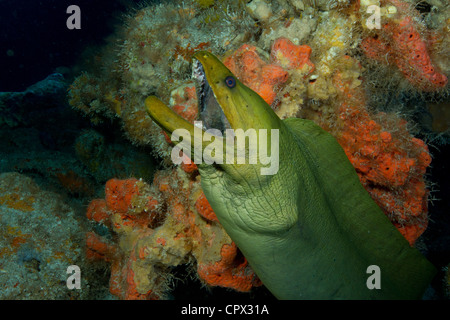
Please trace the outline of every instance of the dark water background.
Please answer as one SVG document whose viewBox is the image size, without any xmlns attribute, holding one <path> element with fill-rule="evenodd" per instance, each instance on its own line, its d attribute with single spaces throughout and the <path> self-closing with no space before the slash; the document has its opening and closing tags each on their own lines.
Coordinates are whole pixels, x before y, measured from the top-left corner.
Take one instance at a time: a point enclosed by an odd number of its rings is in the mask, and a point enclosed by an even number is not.
<svg viewBox="0 0 450 320">
<path fill-rule="evenodd" d="M 23 91 L 29 86 L 43 79 L 57 68 L 62 66 L 69 67 L 77 62 L 80 55 L 87 46 L 101 45 L 107 35 L 113 32 L 114 26 L 121 23 L 121 15 L 129 5 L 140 1 L 96 0 L 44 0 L 40 1 L 34 0 L 0 0 L 0 61 L 1 65 L 0 80 L 0 92 L 11 91 Z M 80 30 L 69 30 L 66 26 L 66 20 L 70 15 L 65 12 L 71 4 L 80 6 L 82 23 Z M 8 56 L 8 50 L 13 50 L 14 56 Z"/>
</svg>

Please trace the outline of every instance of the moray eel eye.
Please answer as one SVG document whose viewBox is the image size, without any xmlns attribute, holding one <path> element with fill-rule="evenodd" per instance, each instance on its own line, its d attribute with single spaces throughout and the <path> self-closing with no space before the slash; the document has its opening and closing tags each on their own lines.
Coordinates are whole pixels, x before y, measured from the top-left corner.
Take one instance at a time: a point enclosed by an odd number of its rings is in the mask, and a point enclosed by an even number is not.
<svg viewBox="0 0 450 320">
<path fill-rule="evenodd" d="M 230 88 L 234 88 L 236 85 L 236 79 L 232 76 L 227 76 L 225 80 L 225 84 Z"/>
</svg>

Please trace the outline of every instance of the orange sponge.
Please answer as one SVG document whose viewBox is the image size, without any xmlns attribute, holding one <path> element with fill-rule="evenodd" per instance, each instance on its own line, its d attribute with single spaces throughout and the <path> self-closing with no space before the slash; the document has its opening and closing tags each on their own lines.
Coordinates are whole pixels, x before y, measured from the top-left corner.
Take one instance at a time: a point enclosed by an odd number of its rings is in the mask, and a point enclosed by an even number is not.
<svg viewBox="0 0 450 320">
<path fill-rule="evenodd" d="M 255 46 L 244 44 L 230 56 L 224 60 L 224 65 L 246 85 L 259 94 L 268 104 L 272 104 L 275 100 L 277 88 L 282 84 L 287 81 L 288 73 L 281 67 L 277 65 L 268 63 L 262 60 L 259 55 Z"/>
</svg>

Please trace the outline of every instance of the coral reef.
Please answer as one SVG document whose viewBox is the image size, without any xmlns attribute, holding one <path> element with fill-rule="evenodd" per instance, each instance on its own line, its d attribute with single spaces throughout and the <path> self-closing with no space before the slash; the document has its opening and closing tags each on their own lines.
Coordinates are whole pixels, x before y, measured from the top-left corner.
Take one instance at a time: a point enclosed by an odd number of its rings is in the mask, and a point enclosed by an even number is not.
<svg viewBox="0 0 450 320">
<path fill-rule="evenodd" d="M 450 269 L 448 264 L 444 269 L 445 275 L 443 281 L 443 288 L 447 298 L 450 298 Z"/>
<path fill-rule="evenodd" d="M 224 63 L 243 83 L 248 83 L 250 88 L 259 94 L 268 104 L 272 104 L 280 85 L 284 83 L 287 79 L 288 73 L 281 67 L 271 64 L 265 63 L 258 55 L 256 47 L 245 44 L 230 57 L 225 60 Z"/>
<path fill-rule="evenodd" d="M 108 48 L 99 59 L 103 64 L 97 74 L 85 73 L 76 79 L 69 89 L 70 104 L 90 118 L 94 124 L 118 120 L 127 138 L 134 144 L 151 147 L 166 169 L 158 172 L 152 184 L 137 179 L 109 180 L 105 186 L 106 199 L 91 201 L 87 215 L 94 224 L 102 224 L 110 230 L 110 236 L 91 233 L 87 235 L 88 257 L 111 263 L 110 291 L 120 298 L 133 299 L 166 299 L 171 285 L 171 268 L 181 264 L 192 264 L 203 283 L 246 291 L 260 284 L 235 245 L 221 227 L 201 190 L 196 166 L 183 164 L 174 168 L 170 160 L 171 140 L 145 115 L 144 100 L 147 95 L 155 94 L 167 102 L 174 111 L 190 122 L 196 120 L 198 113 L 195 87 L 190 78 L 190 59 L 195 50 L 206 49 L 221 57 L 228 68 L 246 85 L 263 97 L 281 118 L 298 117 L 313 120 L 336 137 L 354 166 L 364 187 L 412 246 L 426 228 L 429 190 L 424 176 L 431 159 L 426 143 L 413 136 L 406 116 L 385 111 L 384 100 L 380 96 L 408 94 L 413 86 L 417 92 L 436 91 L 440 94 L 447 90 L 448 62 L 445 58 L 445 40 L 441 36 L 448 26 L 444 9 L 436 16 L 429 15 L 421 21 L 410 3 L 393 0 L 342 1 L 254 0 L 246 3 L 239 1 L 183 1 L 145 7 L 130 15 L 119 39 L 120 47 Z M 121 168 L 107 169 L 113 165 L 107 161 L 104 142 L 94 134 L 86 134 L 77 141 L 77 151 L 84 164 L 93 171 L 120 173 Z M 366 27 L 367 7 L 371 4 L 380 5 L 382 15 L 382 28 L 370 30 Z M 146 177 L 143 171 L 133 171 L 136 178 Z M 395 75 L 386 80 L 379 75 Z M 74 178 L 66 172 L 64 179 Z"/>
<path fill-rule="evenodd" d="M 152 185 L 136 179 L 119 180 L 115 179 L 109 180 L 105 187 L 106 198 L 92 201 L 87 211 L 88 219 L 109 227 L 114 236 L 118 238 L 117 242 L 113 242 L 92 232 L 87 234 L 87 256 L 92 259 L 101 259 L 111 263 L 110 291 L 119 298 L 128 299 L 159 299 L 166 298 L 169 291 L 172 278 L 170 272 L 172 267 L 188 263 L 196 265 L 199 278 L 208 285 L 228 287 L 240 291 L 248 291 L 255 285 L 261 285 L 247 264 L 245 259 L 218 222 L 200 187 L 199 176 L 185 172 L 180 168 L 157 172 Z"/>
<path fill-rule="evenodd" d="M 198 103 L 195 85 L 190 83 L 187 83 L 172 91 L 171 94 L 170 104 L 172 105 L 172 109 L 181 116 L 187 120 L 192 123 L 197 119 L 198 113 Z"/>
<path fill-rule="evenodd" d="M 124 178 L 132 176 L 138 176 L 145 180 L 151 181 L 155 170 L 155 164 L 153 158 L 144 150 L 140 150 L 124 146 L 120 141 L 116 142 L 108 142 L 102 134 L 92 129 L 82 131 L 75 141 L 75 150 L 77 158 L 83 163 L 92 177 L 100 183 L 104 183 L 109 179 L 113 177 L 120 178 Z"/>
<path fill-rule="evenodd" d="M 370 58 L 383 63 L 395 65 L 408 81 L 421 90 L 426 91 L 434 91 L 446 86 L 448 81 L 446 76 L 439 71 L 432 63 L 428 50 L 428 46 L 424 36 L 419 31 L 420 26 L 415 22 L 414 17 L 408 9 L 410 7 L 405 3 L 395 0 L 390 0 L 386 2 L 393 4 L 398 12 L 395 19 L 392 19 L 383 25 L 381 30 L 371 37 L 366 38 L 362 41 L 361 46 L 365 54 Z"/>
<path fill-rule="evenodd" d="M 166 164 L 170 164 L 170 153 L 168 143 L 160 133 L 160 129 L 148 118 L 144 108 L 144 100 L 147 95 L 154 94 L 169 100 L 172 91 L 184 85 L 190 77 L 190 62 L 192 54 L 198 49 L 207 49 L 222 53 L 237 48 L 244 41 L 253 37 L 254 22 L 242 7 L 243 5 L 239 0 L 225 3 L 217 2 L 210 6 L 191 1 L 190 3 L 173 2 L 143 7 L 126 20 L 122 43 L 117 56 L 111 57 L 111 52 L 115 52 L 116 48 L 108 48 L 103 58 L 106 64 L 102 71 L 103 75 L 84 74 L 77 78 L 69 90 L 69 97 L 71 105 L 85 114 L 95 123 L 116 118 L 120 119 L 126 136 L 136 145 L 152 145 L 158 155 L 162 157 Z"/>
<path fill-rule="evenodd" d="M 71 136 L 75 132 L 69 127 L 63 128 L 71 132 L 58 131 L 60 141 L 55 142 L 35 128 L 22 128 L 18 127 L 11 131 L 6 128 L 0 129 L 0 134 L 5 137 L 0 142 L 0 154 L 2 158 L 0 165 L 0 172 L 7 172 L 14 171 L 26 174 L 34 178 L 37 182 L 42 183 L 50 190 L 57 192 L 63 192 L 74 199 L 80 199 L 86 197 L 93 197 L 99 187 L 112 177 L 126 178 L 135 175 L 151 181 L 156 167 L 154 159 L 150 156 L 148 151 L 136 149 L 132 146 L 120 143 L 120 139 L 112 141 L 93 129 L 85 129 L 77 136 Z M 57 147 L 48 148 L 48 140 Z M 25 149 L 27 152 L 17 152 Z M 61 143 L 65 147 L 60 147 Z"/>
<path fill-rule="evenodd" d="M 307 74 L 311 73 L 314 69 L 314 64 L 310 61 L 311 49 L 308 45 L 296 45 L 292 43 L 289 39 L 283 38 L 279 38 L 274 41 L 271 50 L 271 60 L 273 63 L 281 65 L 283 68 L 292 69 L 302 69 L 305 65 L 309 70 Z"/>
<path fill-rule="evenodd" d="M 45 128 L 41 131 L 35 127 L 17 127 L 12 130 L 5 128 L 0 128 L 0 134 L 3 138 L 0 142 L 0 154 L 2 160 L 0 164 L 0 172 L 11 172 L 13 171 L 25 174 L 34 178 L 36 182 L 44 184 L 48 190 L 59 192 L 63 191 L 68 195 L 74 198 L 94 195 L 95 184 L 85 168 L 77 158 L 74 151 L 72 150 L 74 138 L 72 129 L 77 127 L 74 120 L 72 125 L 60 130 L 55 126 L 48 132 Z M 55 131 L 59 132 L 59 136 L 56 135 Z M 53 137 L 58 138 L 54 140 Z"/>
<path fill-rule="evenodd" d="M 17 173 L 1 173 L 0 178 L 0 267 L 1 299 L 64 299 L 81 299 L 89 297 L 88 268 L 83 270 L 87 273 L 83 277 L 83 290 L 69 290 L 65 284 L 68 276 L 66 271 L 68 266 L 77 265 L 82 268 L 85 264 L 82 236 L 84 231 L 76 217 L 74 210 L 65 203 L 59 195 L 40 189 L 32 179 Z"/>
<path fill-rule="evenodd" d="M 46 113 L 42 111 L 52 109 L 64 104 L 67 85 L 62 74 L 55 73 L 50 75 L 46 78 L 32 85 L 22 92 L 0 92 L 0 125 L 5 125 L 11 127 L 16 127 L 22 125 L 29 125 L 33 122 L 35 117 L 41 117 L 40 113 Z"/>
<path fill-rule="evenodd" d="M 338 140 L 360 176 L 360 180 L 376 202 L 384 211 L 399 230 L 412 245 L 425 230 L 428 222 L 427 213 L 427 205 L 428 193 L 424 177 L 427 168 L 431 162 L 431 157 L 425 144 L 422 140 L 412 137 L 406 128 L 406 123 L 400 119 L 389 118 L 384 115 L 377 115 L 374 122 L 365 110 L 344 104 L 340 110 L 340 118 L 345 124 L 345 128 Z M 399 124 L 398 130 L 385 131 L 382 126 L 387 122 L 391 122 Z"/>
<path fill-rule="evenodd" d="M 334 79 L 335 86 L 338 90 L 342 102 L 338 110 L 339 126 L 337 138 L 357 172 L 363 185 L 375 201 L 409 242 L 411 246 L 425 230 L 428 222 L 427 213 L 427 205 L 428 193 L 424 177 L 427 168 L 432 161 L 427 146 L 423 141 L 412 136 L 408 131 L 407 122 L 400 118 L 382 113 L 371 115 L 365 107 L 364 93 L 360 87 L 352 88 L 353 78 L 337 72 Z M 356 61 L 348 57 L 344 63 L 358 65 Z"/>
</svg>

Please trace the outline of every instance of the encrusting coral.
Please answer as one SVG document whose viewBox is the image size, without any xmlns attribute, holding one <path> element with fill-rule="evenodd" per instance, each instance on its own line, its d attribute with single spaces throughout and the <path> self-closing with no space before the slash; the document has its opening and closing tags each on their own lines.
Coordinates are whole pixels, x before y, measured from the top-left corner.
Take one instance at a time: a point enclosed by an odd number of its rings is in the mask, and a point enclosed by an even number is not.
<svg viewBox="0 0 450 320">
<path fill-rule="evenodd" d="M 171 277 L 170 268 L 182 264 L 196 262 L 199 278 L 208 285 L 229 287 L 239 291 L 249 291 L 253 286 L 261 284 L 242 255 L 218 222 L 201 189 L 198 176 L 178 168 L 158 172 L 152 185 L 133 178 L 125 180 L 110 179 L 105 186 L 106 199 L 93 200 L 87 210 L 87 218 L 108 227 L 120 238 L 116 244 L 92 232 L 87 234 L 87 256 L 92 259 L 101 259 L 111 263 L 110 292 L 123 299 L 158 299 L 165 298 L 169 292 Z"/>
<path fill-rule="evenodd" d="M 58 194 L 41 189 L 33 179 L 19 173 L 12 172 L 0 174 L 0 257 L 1 265 L 0 280 L 2 288 L 0 292 L 0 298 L 9 300 L 16 299 L 42 299 L 43 295 L 49 299 L 86 299 L 89 295 L 89 286 L 90 272 L 87 267 L 83 277 L 84 290 L 69 290 L 66 286 L 68 265 L 77 265 L 83 268 L 86 264 L 81 240 L 83 231 L 82 225 L 76 216 L 76 212 Z"/>
<path fill-rule="evenodd" d="M 424 177 L 427 168 L 431 162 L 431 157 L 425 143 L 421 140 L 413 137 L 408 131 L 406 121 L 393 115 L 382 113 L 371 115 L 366 108 L 364 93 L 360 87 L 352 88 L 353 79 L 338 72 L 333 80 L 339 94 L 341 103 L 337 111 L 339 128 L 336 134 L 337 139 L 355 168 L 363 185 L 375 201 L 409 242 L 411 246 L 425 230 L 428 222 L 427 213 L 427 205 L 428 193 Z M 352 64 L 357 68 L 358 62 L 350 57 L 345 57 L 341 65 Z"/>
<path fill-rule="evenodd" d="M 272 104 L 280 85 L 284 83 L 287 80 L 288 74 L 284 69 L 278 66 L 264 62 L 258 55 L 256 47 L 245 44 L 224 61 L 224 63 L 243 83 L 248 83 L 250 88 L 259 94 L 268 104 Z"/>
<path fill-rule="evenodd" d="M 169 100 L 172 91 L 184 86 L 190 77 L 190 62 L 192 54 L 197 50 L 207 49 L 222 53 L 237 48 L 245 40 L 251 39 L 254 35 L 254 21 L 243 8 L 241 1 L 221 2 L 212 7 L 199 5 L 195 0 L 189 3 L 172 2 L 144 7 L 127 18 L 120 48 L 107 47 L 102 57 L 106 65 L 101 71 L 102 75 L 83 74 L 75 80 L 69 91 L 70 104 L 90 117 L 92 122 L 97 123 L 110 119 L 120 119 L 125 134 L 135 145 L 151 145 L 167 164 L 170 164 L 169 144 L 160 133 L 160 129 L 148 118 L 144 108 L 144 100 L 147 95 L 154 93 Z M 118 49 L 117 57 L 114 52 Z"/>
<path fill-rule="evenodd" d="M 376 111 L 378 106 L 369 106 L 365 79 L 370 65 L 380 68 L 397 68 L 401 76 L 420 91 L 445 90 L 447 82 L 444 68 L 434 62 L 435 53 L 425 38 L 422 25 L 408 3 L 393 0 L 381 2 L 383 12 L 381 29 L 367 30 L 359 2 L 339 2 L 334 6 L 321 4 L 322 11 L 315 11 L 306 1 L 251 1 L 248 5 L 231 1 L 212 2 L 154 5 L 139 10 L 129 18 L 117 59 L 105 59 L 107 73 L 103 78 L 84 73 L 73 84 L 70 91 L 71 104 L 92 118 L 94 122 L 109 118 L 119 118 L 126 136 L 134 143 L 151 146 L 161 158 L 166 169 L 157 172 L 152 184 L 138 179 L 108 180 L 105 189 L 106 199 L 92 200 L 86 216 L 93 222 L 103 224 L 111 231 L 110 238 L 90 232 L 87 236 L 88 257 L 111 262 L 110 291 L 122 299 L 159 299 L 167 297 L 171 281 L 171 267 L 183 264 L 192 264 L 202 282 L 212 286 L 222 286 L 245 292 L 261 284 L 236 246 L 222 228 L 200 187 L 200 177 L 195 163 L 173 167 L 170 160 L 171 140 L 145 113 L 144 100 L 148 94 L 155 94 L 169 103 L 173 110 L 191 123 L 198 118 L 197 98 L 194 84 L 190 78 L 190 57 L 196 50 L 207 49 L 222 57 L 225 65 L 246 85 L 258 93 L 274 110 L 280 118 L 297 117 L 311 119 L 335 136 L 355 168 L 362 184 L 412 246 L 427 227 L 427 202 L 429 193 L 424 176 L 431 159 L 426 143 L 412 136 L 407 122 L 398 115 Z"/>
<path fill-rule="evenodd" d="M 386 2 L 393 4 L 397 8 L 398 13 L 386 23 L 382 27 L 374 36 L 363 39 L 361 47 L 366 55 L 370 58 L 385 64 L 396 65 L 399 70 L 411 84 L 424 91 L 435 91 L 446 86 L 448 81 L 446 76 L 439 71 L 432 63 L 428 50 L 428 46 L 425 38 L 419 31 L 420 26 L 415 21 L 414 16 L 406 15 L 410 6 L 397 0 L 390 0 Z"/>
</svg>

